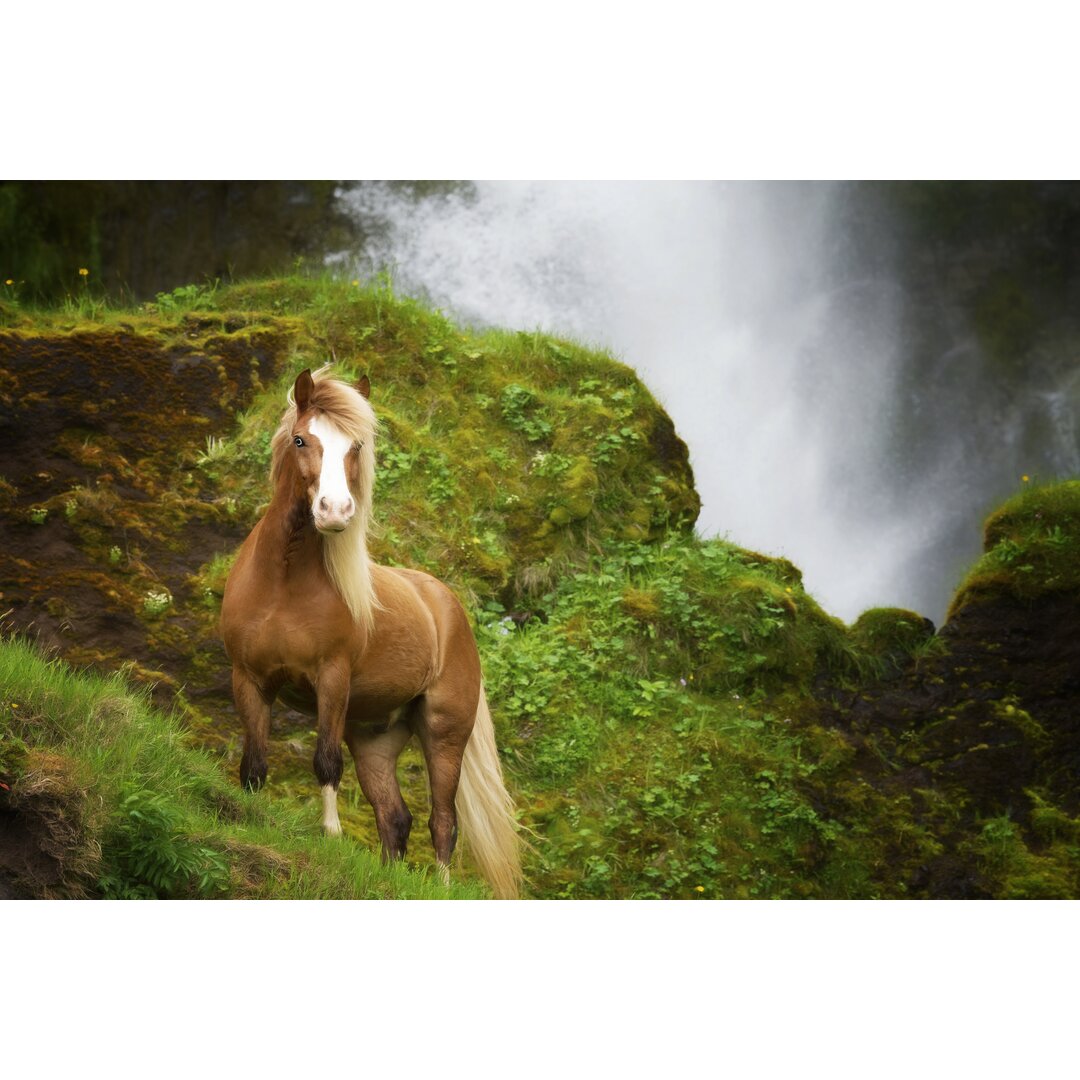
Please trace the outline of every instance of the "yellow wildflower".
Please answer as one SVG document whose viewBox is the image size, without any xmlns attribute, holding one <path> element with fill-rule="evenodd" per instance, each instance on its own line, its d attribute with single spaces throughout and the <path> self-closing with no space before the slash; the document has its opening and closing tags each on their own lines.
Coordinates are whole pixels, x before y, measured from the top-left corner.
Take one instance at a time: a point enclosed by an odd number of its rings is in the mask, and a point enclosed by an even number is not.
<svg viewBox="0 0 1080 1080">
<path fill-rule="evenodd" d="M 85 277 L 89 275 L 89 270 L 86 268 L 79 268 L 78 272 L 80 276 Z"/>
<path fill-rule="evenodd" d="M 704 886 L 699 885 L 695 887 L 695 891 L 699 892 L 700 893 L 704 892 L 705 890 Z"/>
<path fill-rule="evenodd" d="M 1030 479 L 1028 475 L 1024 474 L 1021 479 L 1023 483 L 1028 483 Z"/>
<path fill-rule="evenodd" d="M 352 286 L 358 286 L 360 281 L 355 279 L 351 282 Z"/>
<path fill-rule="evenodd" d="M 8 286 L 12 286 L 14 283 L 13 279 L 9 279 L 11 278 L 5 280 L 5 285 Z"/>
</svg>

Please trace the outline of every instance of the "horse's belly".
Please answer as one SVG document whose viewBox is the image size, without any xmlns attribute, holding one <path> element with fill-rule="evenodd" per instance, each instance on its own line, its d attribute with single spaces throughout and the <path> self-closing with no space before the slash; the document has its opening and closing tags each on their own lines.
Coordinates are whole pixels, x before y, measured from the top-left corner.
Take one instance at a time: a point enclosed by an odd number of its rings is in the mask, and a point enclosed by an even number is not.
<svg viewBox="0 0 1080 1080">
<path fill-rule="evenodd" d="M 354 675 L 347 711 L 349 725 L 378 724 L 387 721 L 424 692 L 424 681 L 419 678 L 401 678 L 405 673 L 398 673 L 400 677 L 391 681 L 366 679 L 361 675 Z"/>
<path fill-rule="evenodd" d="M 313 716 L 317 714 L 317 697 L 312 687 L 306 683 L 287 682 L 280 687 L 277 697 L 286 707 L 305 714 Z"/>
<path fill-rule="evenodd" d="M 381 726 L 394 721 L 399 713 L 424 691 L 421 680 L 396 681 L 398 685 L 390 685 L 385 682 L 374 683 L 365 679 L 353 678 L 346 714 L 349 725 L 354 727 Z M 279 688 L 277 698 L 286 707 L 311 716 L 316 716 L 318 709 L 317 692 L 308 680 L 294 676 L 286 680 Z"/>
</svg>

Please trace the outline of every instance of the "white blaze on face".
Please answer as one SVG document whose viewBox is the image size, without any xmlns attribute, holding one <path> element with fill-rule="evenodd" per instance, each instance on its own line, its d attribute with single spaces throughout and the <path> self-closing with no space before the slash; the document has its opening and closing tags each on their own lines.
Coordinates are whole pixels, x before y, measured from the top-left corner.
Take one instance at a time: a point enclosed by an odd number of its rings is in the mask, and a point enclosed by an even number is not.
<svg viewBox="0 0 1080 1080">
<path fill-rule="evenodd" d="M 352 450 L 352 441 L 323 417 L 314 417 L 309 425 L 310 432 L 318 438 L 322 446 L 322 462 L 318 490 L 311 505 L 316 528 L 340 532 L 348 525 L 355 511 L 355 503 L 349 489 L 345 467 L 346 455 Z"/>
</svg>

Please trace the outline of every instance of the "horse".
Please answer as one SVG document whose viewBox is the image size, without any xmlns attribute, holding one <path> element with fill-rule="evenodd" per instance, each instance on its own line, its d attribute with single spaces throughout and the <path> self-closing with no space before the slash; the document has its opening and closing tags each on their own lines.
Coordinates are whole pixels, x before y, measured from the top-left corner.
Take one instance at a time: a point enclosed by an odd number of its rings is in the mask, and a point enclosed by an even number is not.
<svg viewBox="0 0 1080 1080">
<path fill-rule="evenodd" d="M 354 387 L 329 376 L 325 370 L 301 372 L 287 396 L 287 407 L 271 442 L 272 501 L 242 545 L 226 582 L 219 629 L 232 667 L 233 698 L 245 734 L 239 782 L 253 792 L 265 783 L 271 707 L 276 698 L 318 719 L 313 767 L 323 798 L 322 827 L 329 836 L 342 834 L 336 801 L 343 770 L 342 741 L 348 746 L 362 791 L 374 811 L 384 860 L 404 858 L 412 821 L 397 780 L 396 761 L 403 748 L 415 735 L 425 759 L 431 798 L 429 828 L 440 876 L 446 884 L 460 824 L 464 842 L 496 898 L 517 898 L 521 885 L 520 840 L 498 756 L 476 642 L 464 609 L 450 588 L 427 572 L 377 565 L 367 554 L 374 482 L 376 422 L 367 375 Z"/>
</svg>

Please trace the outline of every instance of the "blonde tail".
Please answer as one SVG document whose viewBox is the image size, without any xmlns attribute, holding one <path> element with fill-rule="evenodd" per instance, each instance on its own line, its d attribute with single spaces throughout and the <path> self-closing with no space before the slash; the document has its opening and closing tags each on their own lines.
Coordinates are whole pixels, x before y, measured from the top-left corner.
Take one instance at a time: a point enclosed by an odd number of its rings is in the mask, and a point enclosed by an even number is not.
<svg viewBox="0 0 1080 1080">
<path fill-rule="evenodd" d="M 515 819 L 513 802 L 505 787 L 495 742 L 493 725 L 482 686 L 474 728 L 464 753 L 455 805 L 463 841 L 474 862 L 498 899 L 518 899 L 522 882 L 521 859 L 521 841 Z"/>
</svg>

